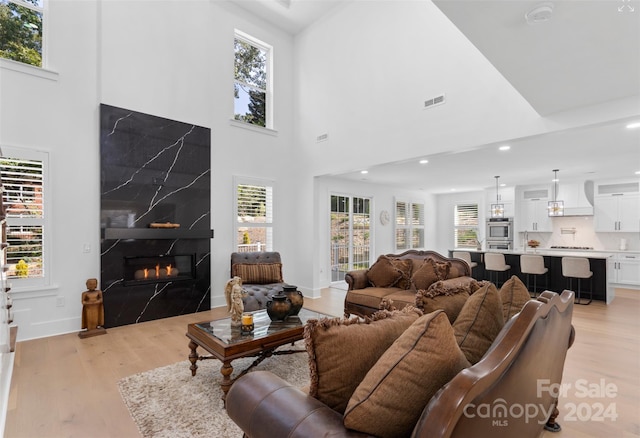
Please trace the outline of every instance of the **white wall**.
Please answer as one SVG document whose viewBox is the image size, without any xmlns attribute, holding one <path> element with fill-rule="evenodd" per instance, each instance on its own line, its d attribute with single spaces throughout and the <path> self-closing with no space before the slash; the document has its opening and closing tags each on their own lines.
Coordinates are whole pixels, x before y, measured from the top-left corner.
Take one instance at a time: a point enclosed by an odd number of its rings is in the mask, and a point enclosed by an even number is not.
<svg viewBox="0 0 640 438">
<path fill-rule="evenodd" d="M 81 296 L 87 278 L 100 276 L 98 104 L 103 103 L 212 128 L 212 227 L 215 231 L 212 247 L 212 305 L 223 305 L 223 285 L 229 277 L 229 256 L 234 247 L 232 200 L 232 176 L 239 175 L 276 179 L 278 186 L 286 186 L 289 177 L 282 157 L 290 155 L 293 135 L 293 37 L 247 15 L 244 11 L 224 2 L 195 1 L 72 1 L 51 0 L 49 4 L 50 69 L 58 73 L 56 81 L 1 68 L 2 111 L 0 115 L 0 144 L 50 151 L 52 215 L 51 270 L 53 288 L 43 291 L 20 292 L 19 282 L 14 281 L 12 293 L 19 340 L 27 339 L 80 330 Z M 274 104 L 276 136 L 266 135 L 229 125 L 233 110 L 233 35 L 235 27 L 273 45 L 275 63 Z M 276 236 L 288 228 L 286 197 L 280 194 L 275 214 L 279 221 Z M 66 305 L 56 308 L 56 298 L 62 298 Z M 85 244 L 92 246 L 89 253 L 82 252 Z"/>
<path fill-rule="evenodd" d="M 362 1 L 345 3 L 295 38 L 255 18 L 229 2 L 202 0 L 113 1 L 105 0 L 50 0 L 48 19 L 52 80 L 1 68 L 0 144 L 51 151 L 52 247 L 51 275 L 55 287 L 44 291 L 23 292 L 14 284 L 14 309 L 20 340 L 80 330 L 80 296 L 87 278 L 99 276 L 99 178 L 98 109 L 100 102 L 212 128 L 212 228 L 216 231 L 212 246 L 212 306 L 222 305 L 222 289 L 229 275 L 229 255 L 233 248 L 232 176 L 239 175 L 276 180 L 275 244 L 285 260 L 284 278 L 314 296 L 328 282 L 318 272 L 327 259 L 321 249 L 328 240 L 325 205 L 327 188 L 315 184 L 317 176 L 439 152 L 462 150 L 479 145 L 623 116 L 638 107 L 614 103 L 542 120 L 430 1 Z M 275 126 L 278 136 L 264 135 L 230 125 L 234 27 L 274 46 Z M 448 248 L 448 230 L 436 231 L 439 217 L 428 231 L 428 242 L 435 242 L 440 253 Z M 380 205 L 390 205 L 393 190 L 360 189 L 372 193 Z M 388 228 L 375 236 L 377 252 L 390 252 Z M 423 100 L 446 92 L 446 104 L 423 111 Z M 328 133 L 328 141 L 316 144 L 316 135 Z M 331 189 L 348 191 L 351 187 L 336 183 Z M 56 308 L 56 298 L 62 298 L 66 305 Z M 82 252 L 87 243 L 92 251 Z"/>
</svg>

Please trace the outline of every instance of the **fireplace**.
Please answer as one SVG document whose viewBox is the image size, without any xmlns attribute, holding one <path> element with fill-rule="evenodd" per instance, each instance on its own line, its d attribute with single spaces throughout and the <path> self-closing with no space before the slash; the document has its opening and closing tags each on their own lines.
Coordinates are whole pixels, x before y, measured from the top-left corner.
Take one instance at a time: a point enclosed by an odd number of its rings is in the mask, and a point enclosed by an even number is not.
<svg viewBox="0 0 640 438">
<path fill-rule="evenodd" d="M 127 286 L 138 284 L 181 281 L 190 281 L 195 280 L 195 254 L 188 255 L 168 255 L 146 256 L 125 256 L 123 262 L 124 285 Z"/>
<path fill-rule="evenodd" d="M 101 239 L 101 277 L 100 284 L 103 294 L 106 328 L 119 326 L 202 311 L 210 309 L 210 256 L 213 233 L 210 226 L 210 129 L 107 105 L 100 105 L 101 205 L 100 217 Z"/>
</svg>

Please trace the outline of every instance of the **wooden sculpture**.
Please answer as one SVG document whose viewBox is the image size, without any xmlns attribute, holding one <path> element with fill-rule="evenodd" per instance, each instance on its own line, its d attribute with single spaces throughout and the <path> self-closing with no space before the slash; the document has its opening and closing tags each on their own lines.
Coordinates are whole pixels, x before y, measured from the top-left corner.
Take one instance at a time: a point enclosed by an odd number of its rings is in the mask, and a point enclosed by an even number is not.
<svg viewBox="0 0 640 438">
<path fill-rule="evenodd" d="M 85 338 L 105 334 L 107 330 L 103 328 L 104 322 L 103 292 L 97 289 L 98 281 L 94 278 L 86 280 L 86 286 L 88 290 L 82 293 L 81 301 L 83 305 L 82 314 L 82 329 L 87 329 L 78 333 L 79 338 Z"/>
</svg>

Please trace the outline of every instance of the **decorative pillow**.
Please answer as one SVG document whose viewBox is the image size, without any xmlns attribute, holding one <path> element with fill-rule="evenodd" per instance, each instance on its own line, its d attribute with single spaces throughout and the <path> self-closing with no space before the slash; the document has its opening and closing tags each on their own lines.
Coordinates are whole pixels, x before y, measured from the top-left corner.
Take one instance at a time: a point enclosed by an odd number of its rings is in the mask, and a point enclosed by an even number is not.
<svg viewBox="0 0 640 438">
<path fill-rule="evenodd" d="M 451 295 L 439 295 L 431 297 L 425 296 L 428 291 L 422 290 L 417 290 L 415 297 L 415 303 L 417 308 L 421 310 L 426 314 L 438 310 L 444 310 L 451 323 L 455 321 L 469 296 L 468 294 L 462 293 Z"/>
<path fill-rule="evenodd" d="M 435 393 L 461 370 L 470 365 L 458 346 L 451 326 L 444 312 L 440 311 L 422 316 L 409 327 L 378 360 L 366 375 L 350 399 L 344 414 L 344 425 L 348 428 L 372 435 L 392 438 L 410 435 L 421 414 L 424 407 Z"/>
<path fill-rule="evenodd" d="M 514 315 L 520 311 L 526 302 L 531 299 L 530 295 L 525 285 L 517 276 L 514 275 L 503 284 L 499 292 L 502 303 L 502 309 L 504 320 L 507 321 Z"/>
<path fill-rule="evenodd" d="M 451 262 L 439 262 L 435 262 L 436 272 L 439 280 L 444 280 L 448 278 L 451 268 Z"/>
<path fill-rule="evenodd" d="M 477 363 L 489 348 L 504 325 L 500 296 L 494 284 L 489 282 L 470 296 L 465 303 L 453 325 L 456 339 L 465 356 L 471 364 Z"/>
<path fill-rule="evenodd" d="M 441 279 L 438 274 L 436 267 L 436 263 L 431 259 L 426 259 L 418 269 L 414 271 L 411 277 L 411 282 L 413 286 L 416 290 L 426 290 L 432 284 L 437 281 Z"/>
<path fill-rule="evenodd" d="M 390 258 L 382 255 L 377 260 L 367 271 L 366 274 L 369 281 L 374 287 L 379 287 L 381 288 L 390 287 L 396 284 L 402 277 L 402 272 L 397 268 L 394 265 Z"/>
<path fill-rule="evenodd" d="M 440 280 L 430 285 L 426 292 L 422 295 L 426 297 L 445 296 L 454 295 L 460 293 L 465 293 L 469 295 L 479 289 L 481 285 L 478 281 L 470 277 L 457 277 L 445 280 Z"/>
<path fill-rule="evenodd" d="M 396 339 L 415 321 L 422 315 L 421 311 L 413 307 L 406 307 L 399 311 L 382 310 L 373 314 L 370 319 L 362 320 L 358 318 L 326 318 L 308 321 L 304 328 L 305 346 L 309 355 L 310 379 L 309 395 L 316 398 L 338 412 L 343 413 L 353 392 L 369 370 Z"/>
<path fill-rule="evenodd" d="M 405 290 L 411 288 L 411 272 L 413 264 L 410 259 L 403 259 L 395 258 L 391 259 L 392 263 L 397 269 L 401 271 L 402 275 L 400 279 L 393 285 Z"/>
<path fill-rule="evenodd" d="M 242 278 L 242 282 L 248 284 L 260 284 L 281 283 L 283 282 L 282 269 L 282 263 L 258 263 L 256 264 L 234 264 L 233 269 L 232 276 L 238 276 Z"/>
</svg>

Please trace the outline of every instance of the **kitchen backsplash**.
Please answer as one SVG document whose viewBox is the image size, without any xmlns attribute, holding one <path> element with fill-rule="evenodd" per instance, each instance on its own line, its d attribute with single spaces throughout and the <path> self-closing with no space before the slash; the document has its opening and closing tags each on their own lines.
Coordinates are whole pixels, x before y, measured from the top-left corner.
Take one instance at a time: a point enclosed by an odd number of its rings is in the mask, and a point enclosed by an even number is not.
<svg viewBox="0 0 640 438">
<path fill-rule="evenodd" d="M 548 248 L 552 246 L 591 247 L 595 250 L 621 250 L 621 240 L 624 239 L 626 246 L 626 250 L 633 251 L 640 251 L 640 233 L 596 233 L 594 229 L 593 216 L 578 216 L 576 217 L 560 217 L 552 218 L 553 228 L 553 233 L 544 233 L 528 232 L 528 239 L 540 240 L 542 248 Z M 519 233 L 514 242 L 515 248 L 522 248 L 524 240 L 524 233 Z"/>
</svg>

